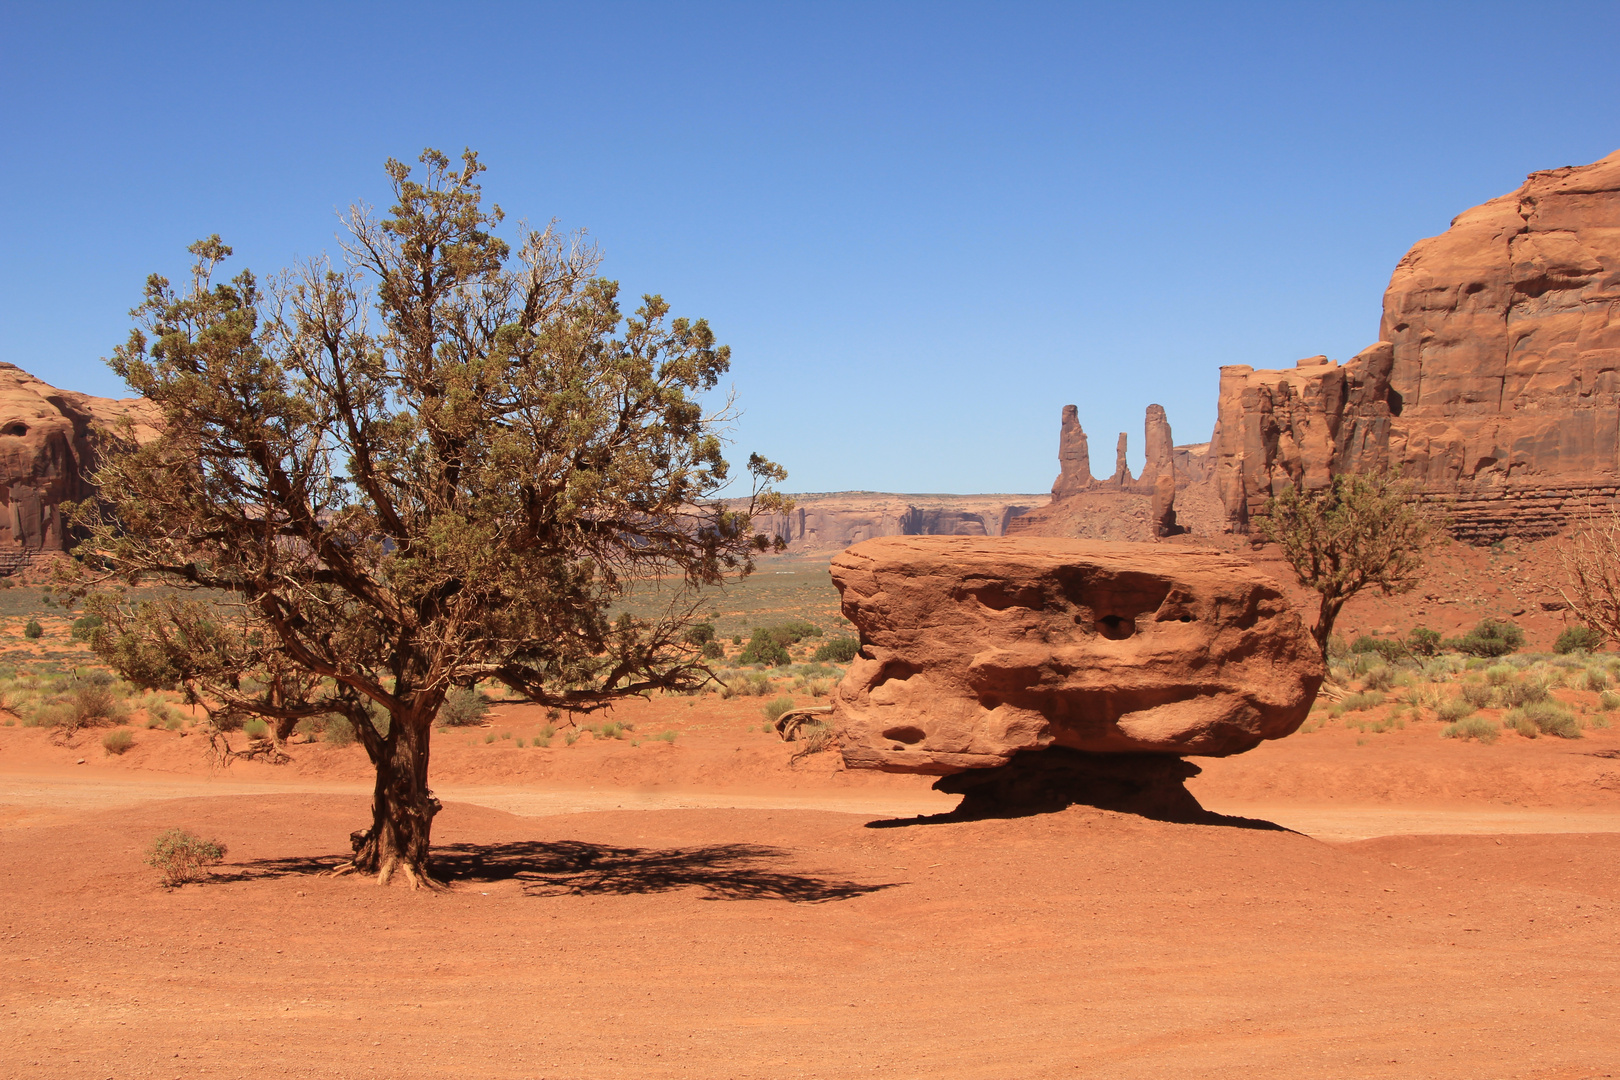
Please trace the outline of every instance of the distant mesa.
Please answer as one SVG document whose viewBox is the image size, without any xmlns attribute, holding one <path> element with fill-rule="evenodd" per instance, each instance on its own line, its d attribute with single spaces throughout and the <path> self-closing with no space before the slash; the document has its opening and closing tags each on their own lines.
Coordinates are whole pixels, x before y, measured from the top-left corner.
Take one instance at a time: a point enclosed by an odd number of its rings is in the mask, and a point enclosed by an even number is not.
<svg viewBox="0 0 1620 1080">
<path fill-rule="evenodd" d="M 1447 505 L 1456 536 L 1477 542 L 1553 535 L 1571 519 L 1611 505 L 1620 491 L 1620 155 L 1619 151 L 1593 164 L 1532 173 L 1518 190 L 1461 213 L 1444 234 L 1417 242 L 1398 264 L 1384 296 L 1379 339 L 1343 366 L 1318 355 L 1286 370 L 1257 370 L 1241 365 L 1222 368 L 1213 458 L 1228 528 L 1242 532 L 1269 495 L 1288 483 L 1320 488 L 1334 475 L 1390 464 L 1419 482 L 1424 493 Z"/>
<path fill-rule="evenodd" d="M 8 572 L 30 562 L 36 553 L 64 551 L 71 545 L 60 510 L 63 503 L 82 500 L 94 494 L 84 477 L 95 461 L 91 433 L 93 424 L 113 428 L 126 414 L 135 421 L 137 439 L 156 435 L 157 409 L 142 399 L 113 400 L 57 389 L 12 364 L 0 362 L 0 571 Z"/>
</svg>

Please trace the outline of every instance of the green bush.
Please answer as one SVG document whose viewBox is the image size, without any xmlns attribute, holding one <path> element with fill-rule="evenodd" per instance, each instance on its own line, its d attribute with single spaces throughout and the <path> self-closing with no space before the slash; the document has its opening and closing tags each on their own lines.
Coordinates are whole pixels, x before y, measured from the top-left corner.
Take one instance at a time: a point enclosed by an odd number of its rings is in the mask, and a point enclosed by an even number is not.
<svg viewBox="0 0 1620 1080">
<path fill-rule="evenodd" d="M 785 646 L 795 644 L 808 637 L 821 637 L 823 632 L 818 626 L 801 619 L 795 619 L 769 628 L 771 635 L 780 643 Z"/>
<path fill-rule="evenodd" d="M 356 741 L 357 737 L 354 725 L 347 717 L 334 715 L 326 718 L 323 726 L 322 735 L 323 742 L 335 747 L 343 747 L 351 745 Z"/>
<path fill-rule="evenodd" d="M 857 639 L 849 637 L 836 637 L 828 640 L 818 647 L 812 658 L 814 662 L 850 663 L 858 654 L 860 644 Z"/>
<path fill-rule="evenodd" d="M 94 635 L 95 630 L 103 625 L 104 621 L 99 615 L 87 614 L 75 620 L 71 625 L 70 636 L 74 641 L 89 642 Z"/>
<path fill-rule="evenodd" d="M 701 654 L 704 659 L 723 659 L 725 655 L 724 647 L 716 640 L 710 640 L 702 643 L 702 652 Z"/>
<path fill-rule="evenodd" d="M 1511 710 L 1504 718 L 1504 722 L 1512 724 L 1524 734 L 1521 724 L 1528 724 L 1540 733 L 1566 739 L 1582 738 L 1579 723 L 1575 716 L 1561 706 L 1553 702 L 1542 701 Z"/>
<path fill-rule="evenodd" d="M 164 886 L 172 887 L 206 878 L 206 867 L 221 864 L 227 852 L 225 845 L 215 840 L 200 838 L 188 831 L 178 828 L 170 828 L 158 836 L 148 850 L 146 864 L 161 871 Z"/>
<path fill-rule="evenodd" d="M 1501 657 L 1517 651 L 1525 641 L 1523 630 L 1512 623 L 1500 620 L 1484 619 L 1462 638 L 1447 642 L 1448 646 L 1477 657 Z"/>
<path fill-rule="evenodd" d="M 269 733 L 269 726 L 264 720 L 255 718 L 245 721 L 242 727 L 243 734 L 252 739 L 264 738 Z"/>
<path fill-rule="evenodd" d="M 1560 655 L 1578 651 L 1595 652 L 1601 647 L 1603 640 L 1602 633 L 1590 627 L 1577 625 L 1567 627 L 1558 635 L 1553 650 Z"/>
<path fill-rule="evenodd" d="M 1475 706 L 1461 697 L 1451 699 L 1441 704 L 1437 710 L 1438 718 L 1445 722 L 1454 722 L 1462 719 L 1472 714 L 1475 710 Z"/>
<path fill-rule="evenodd" d="M 1388 661 L 1394 661 L 1407 655 L 1408 651 L 1407 646 L 1398 640 L 1377 638 L 1369 635 L 1361 635 L 1351 646 L 1351 652 L 1358 654 L 1375 654 Z"/>
<path fill-rule="evenodd" d="M 1442 639 L 1441 633 L 1425 627 L 1419 626 L 1412 629 L 1406 643 L 1407 650 L 1413 655 L 1419 657 L 1433 657 L 1438 653 L 1441 647 Z"/>
<path fill-rule="evenodd" d="M 1483 683 L 1468 682 L 1461 685 L 1459 691 L 1462 698 L 1476 708 L 1491 707 L 1495 702 L 1496 695 L 1493 688 Z"/>
<path fill-rule="evenodd" d="M 1475 739 L 1483 743 L 1494 743 L 1500 734 L 1496 725 L 1481 717 L 1472 717 L 1449 725 L 1441 731 L 1441 737 L 1466 740 Z"/>
<path fill-rule="evenodd" d="M 766 666 L 781 666 L 791 663 L 791 658 L 783 644 L 768 629 L 756 627 L 749 642 L 737 659 L 737 663 Z"/>
<path fill-rule="evenodd" d="M 133 746 L 133 736 L 129 730 L 121 728 L 107 733 L 101 740 L 104 751 L 107 755 L 121 755 Z"/>
<path fill-rule="evenodd" d="M 43 635 L 44 631 L 42 626 L 37 619 L 30 619 L 26 624 L 24 630 L 24 637 L 31 641 L 40 639 Z"/>
<path fill-rule="evenodd" d="M 437 721 L 441 727 L 475 726 L 482 723 L 490 707 L 490 698 L 475 689 L 463 687 L 453 687 L 448 692 L 438 712 Z"/>
<path fill-rule="evenodd" d="M 1612 691 L 1604 691 L 1599 696 L 1599 708 L 1604 711 L 1611 711 L 1620 707 L 1620 693 L 1616 693 Z"/>
<path fill-rule="evenodd" d="M 783 696 L 772 701 L 764 707 L 763 711 L 768 723 L 773 724 L 785 713 L 794 708 L 794 698 L 787 696 Z"/>
<path fill-rule="evenodd" d="M 712 622 L 702 622 L 689 627 L 683 636 L 687 643 L 697 646 L 702 646 L 714 641 L 716 637 L 716 628 Z"/>
<path fill-rule="evenodd" d="M 1493 686 L 1502 686 L 1515 680 L 1516 674 L 1515 670 L 1511 665 L 1499 664 L 1486 669 L 1485 674 L 1486 681 Z"/>
<path fill-rule="evenodd" d="M 1390 689 L 1394 682 L 1394 677 L 1390 667 L 1381 665 L 1368 671 L 1363 678 L 1363 690 L 1382 691 Z"/>
</svg>

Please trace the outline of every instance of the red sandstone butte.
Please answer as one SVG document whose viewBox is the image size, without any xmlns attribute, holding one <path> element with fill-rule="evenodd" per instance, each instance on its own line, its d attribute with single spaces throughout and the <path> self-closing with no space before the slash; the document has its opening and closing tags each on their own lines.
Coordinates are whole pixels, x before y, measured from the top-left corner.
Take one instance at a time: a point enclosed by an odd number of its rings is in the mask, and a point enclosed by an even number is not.
<svg viewBox="0 0 1620 1080">
<path fill-rule="evenodd" d="M 886 537 L 858 544 L 833 559 L 831 570 L 846 615 L 858 628 L 863 648 L 834 694 L 834 722 L 848 767 L 941 775 L 1005 765 L 1017 752 L 1059 746 L 1087 752 L 1227 756 L 1292 733 L 1305 718 L 1324 675 L 1318 649 L 1277 586 L 1241 560 L 1213 551 L 1174 546 L 1037 538 L 919 537 Z"/>
</svg>

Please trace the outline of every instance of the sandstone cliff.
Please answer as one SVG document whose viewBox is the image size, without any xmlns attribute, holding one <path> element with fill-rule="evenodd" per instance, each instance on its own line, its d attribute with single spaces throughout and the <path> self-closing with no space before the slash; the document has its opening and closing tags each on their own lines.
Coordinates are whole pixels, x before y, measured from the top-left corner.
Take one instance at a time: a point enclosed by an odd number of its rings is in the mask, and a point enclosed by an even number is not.
<svg viewBox="0 0 1620 1080">
<path fill-rule="evenodd" d="M 1590 165 L 1533 173 L 1518 190 L 1460 214 L 1444 234 L 1418 242 L 1397 265 L 1384 298 L 1380 340 L 1343 366 L 1316 356 L 1287 371 L 1256 371 L 1246 366 L 1223 368 L 1213 455 L 1217 482 L 1230 526 L 1241 531 L 1268 495 L 1284 482 L 1320 486 L 1334 473 L 1390 463 L 1420 481 L 1425 494 L 1447 504 L 1458 536 L 1476 540 L 1550 535 L 1574 516 L 1611 503 L 1620 491 L 1620 185 L 1620 151 Z"/>
<path fill-rule="evenodd" d="M 141 399 L 113 400 L 57 389 L 11 364 L 0 362 L 0 571 L 8 571 L 28 561 L 33 552 L 65 550 L 69 545 L 60 511 L 61 503 L 82 500 L 93 493 L 83 478 L 85 470 L 93 464 L 92 426 L 115 427 L 123 415 L 134 419 L 138 439 L 155 433 L 156 409 Z"/>
<path fill-rule="evenodd" d="M 1010 521 L 1044 500 L 1041 495 L 915 495 L 866 492 L 842 492 L 794 495 L 795 508 L 788 515 L 773 515 L 757 519 L 754 526 L 766 535 L 781 536 L 792 553 L 834 552 L 870 538 L 910 535 L 1003 536 Z"/>
</svg>

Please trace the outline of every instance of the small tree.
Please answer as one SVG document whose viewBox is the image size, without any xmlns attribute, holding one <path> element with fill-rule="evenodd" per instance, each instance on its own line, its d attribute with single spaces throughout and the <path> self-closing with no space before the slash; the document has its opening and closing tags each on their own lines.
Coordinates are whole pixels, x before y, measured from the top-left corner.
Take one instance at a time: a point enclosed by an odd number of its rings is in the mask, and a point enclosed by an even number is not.
<svg viewBox="0 0 1620 1080">
<path fill-rule="evenodd" d="M 1255 524 L 1266 539 L 1279 545 L 1301 584 L 1320 594 L 1318 616 L 1312 631 L 1325 661 L 1333 625 L 1345 603 L 1364 588 L 1376 587 L 1386 596 L 1409 592 L 1417 585 L 1426 554 L 1441 539 L 1439 524 L 1417 503 L 1415 485 L 1386 470 L 1335 476 L 1325 488 L 1308 492 L 1294 485 L 1268 499 Z"/>
<path fill-rule="evenodd" d="M 347 268 L 314 263 L 280 275 L 266 288 L 247 270 L 221 284 L 212 275 L 231 250 L 214 237 L 198 243 L 189 290 L 150 277 L 135 331 L 109 364 L 162 412 L 161 435 L 137 447 L 128 428 L 108 442 L 95 481 L 103 500 L 74 510 L 88 537 L 60 584 L 104 622 L 91 633 L 96 653 L 144 687 L 180 686 L 222 731 L 249 715 L 267 718 L 281 739 L 303 718 L 348 722 L 376 768 L 371 824 L 355 836 L 354 869 L 426 883 L 431 826 L 440 805 L 427 784 L 433 720 L 452 689 L 491 680 L 541 705 L 583 711 L 650 689 L 695 690 L 711 677 L 684 633 L 697 618 L 693 590 L 749 571 L 766 538 L 749 534 L 750 515 L 786 505 L 769 489 L 786 474 L 754 455 L 754 498 L 738 513 L 712 498 L 729 479 L 719 436 L 733 415 L 729 403 L 709 413 L 690 395 L 712 390 L 730 362 L 704 320 L 672 319 L 662 298 L 647 295 L 633 318 L 621 315 L 615 283 L 596 277 L 597 253 L 579 237 L 521 228 L 516 252 L 494 233 L 504 215 L 482 204 L 477 155 L 464 153 L 461 168 L 429 149 L 420 180 L 400 161 L 387 162 L 395 202 L 385 218 L 360 205 L 348 213 Z M 670 577 L 685 582 L 661 617 L 607 616 L 630 580 Z M 119 590 L 147 581 L 175 590 L 132 604 Z"/>
<path fill-rule="evenodd" d="M 1596 633 L 1596 638 L 1587 637 L 1576 646 L 1596 650 L 1605 638 L 1620 641 L 1620 507 L 1615 507 L 1607 516 L 1589 519 L 1572 530 L 1557 547 L 1557 554 L 1565 581 L 1560 594 L 1582 626 Z M 1560 642 L 1569 640 L 1561 635 Z"/>
</svg>

